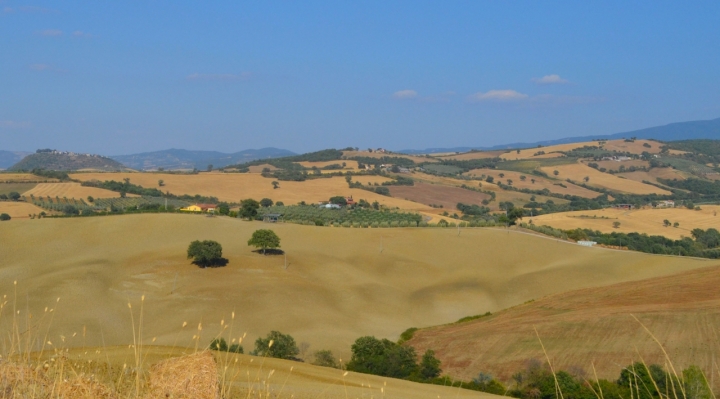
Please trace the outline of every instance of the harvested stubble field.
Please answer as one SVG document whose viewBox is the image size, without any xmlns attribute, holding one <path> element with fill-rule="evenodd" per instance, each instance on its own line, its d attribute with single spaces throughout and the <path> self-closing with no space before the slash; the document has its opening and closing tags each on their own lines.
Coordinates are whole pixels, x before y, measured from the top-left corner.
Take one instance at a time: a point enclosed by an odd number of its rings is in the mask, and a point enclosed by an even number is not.
<svg viewBox="0 0 720 399">
<path fill-rule="evenodd" d="M 651 235 L 661 235 L 671 239 L 679 239 L 683 237 L 691 237 L 691 230 L 697 228 L 706 229 L 720 227 L 720 206 L 714 205 L 702 205 L 700 211 L 678 208 L 643 209 L 629 211 L 610 208 L 606 209 L 568 212 L 544 215 L 532 218 L 535 225 L 546 225 L 556 228 L 566 230 L 580 228 L 596 230 L 606 233 L 617 232 L 627 233 L 636 232 Z M 679 222 L 679 227 L 665 227 L 662 222 L 667 219 L 672 223 Z M 618 228 L 613 228 L 613 221 L 622 223 Z"/>
<path fill-rule="evenodd" d="M 471 204 L 482 206 L 482 201 L 486 199 L 490 200 L 491 196 L 487 194 L 457 187 L 438 185 L 418 182 L 413 186 L 388 186 L 393 197 L 406 199 L 412 201 L 428 205 L 432 204 L 437 205 L 442 205 L 443 209 L 434 209 L 439 212 L 447 211 L 451 214 L 458 211 L 456 207 L 458 203 Z"/>
<path fill-rule="evenodd" d="M 717 290 L 720 280 L 720 268 L 713 266 L 676 275 L 574 291 L 558 294 L 502 311 L 491 316 L 468 322 L 426 329 L 416 332 L 410 343 L 419 350 L 433 348 L 450 374 L 467 379 L 482 371 L 509 381 L 512 374 L 523 369 L 527 361 L 534 358 L 544 362 L 545 356 L 535 333 L 536 329 L 556 370 L 578 367 L 586 371 L 589 379 L 594 379 L 592 368 L 594 363 L 600 378 L 615 379 L 623 367 L 641 359 L 648 363 L 666 364 L 662 350 L 642 326 L 631 315 L 635 316 L 659 339 L 677 370 L 693 365 L 701 367 L 709 378 L 716 371 L 712 364 L 720 354 L 720 342 L 717 331 L 720 326 L 720 295 Z"/>
<path fill-rule="evenodd" d="M 497 151 L 482 151 L 470 152 L 459 154 L 455 154 L 440 156 L 434 155 L 441 159 L 462 160 L 486 159 L 499 157 L 507 152 L 507 150 L 501 150 Z"/>
<path fill-rule="evenodd" d="M 685 180 L 688 175 L 673 168 L 653 168 L 646 172 L 640 171 L 623 173 L 617 174 L 628 179 L 640 182 L 647 181 L 658 184 L 658 178 L 669 179 Z"/>
<path fill-rule="evenodd" d="M 633 142 L 626 142 L 623 139 L 606 141 L 604 145 L 600 146 L 598 141 L 554 145 L 545 147 L 532 148 L 520 150 L 521 152 L 511 151 L 504 154 L 500 157 L 506 160 L 526 159 L 538 157 L 546 157 L 547 154 L 565 152 L 580 148 L 587 146 L 592 147 L 600 147 L 609 151 L 628 152 L 634 154 L 642 154 L 642 152 L 648 152 L 654 154 L 660 152 L 660 143 L 650 140 L 636 140 Z M 535 156 L 534 154 L 543 151 L 546 155 Z M 650 148 L 644 147 L 645 142 L 650 146 Z"/>
<path fill-rule="evenodd" d="M 582 143 L 574 143 L 557 145 L 525 149 L 520 150 L 520 152 L 514 151 L 507 152 L 501 156 L 502 159 L 509 160 L 516 160 L 532 158 L 536 157 L 535 154 L 542 151 L 546 154 L 570 151 L 577 148 L 581 148 L 584 146 L 597 146 L 598 142 L 584 142 Z"/>
<path fill-rule="evenodd" d="M 0 182 L 10 183 L 37 182 L 41 181 L 44 182 L 56 182 L 57 179 L 48 178 L 34 175 L 29 173 L 0 173 Z"/>
<path fill-rule="evenodd" d="M 610 151 L 627 152 L 634 154 L 642 154 L 644 151 L 655 155 L 661 151 L 661 143 L 651 140 L 635 140 L 631 142 L 627 142 L 621 139 L 618 140 L 613 140 L 607 141 L 603 148 Z M 649 148 L 643 145 L 648 144 Z"/>
<path fill-rule="evenodd" d="M 265 169 L 272 171 L 278 170 L 278 168 L 272 165 L 268 164 L 260 164 L 262 165 L 257 165 L 249 166 L 248 169 L 250 173 L 261 173 Z"/>
<path fill-rule="evenodd" d="M 121 193 L 94 187 L 85 187 L 78 183 L 42 183 L 21 194 L 29 198 L 32 194 L 36 197 L 62 197 L 81 199 L 87 198 L 89 196 L 97 198 L 119 198 Z M 131 194 L 127 194 L 128 197 L 137 197 L 137 195 Z"/>
<path fill-rule="evenodd" d="M 600 195 L 600 193 L 563 181 L 555 181 L 538 176 L 518 172 L 493 169 L 474 169 L 464 174 L 471 176 L 478 177 L 483 175 L 487 176 L 491 176 L 497 181 L 507 184 L 507 179 L 512 179 L 512 186 L 521 189 L 526 189 L 537 190 L 548 189 L 550 192 L 565 195 L 570 195 L 588 198 L 594 198 Z M 521 176 L 525 176 L 525 181 L 521 180 Z M 560 183 L 567 187 L 563 187 L 555 183 Z M 501 178 L 500 175 L 501 173 L 505 176 Z M 533 178 L 535 181 L 533 184 Z"/>
<path fill-rule="evenodd" d="M 341 167 L 344 162 L 346 165 L 344 169 L 349 170 L 355 170 L 359 169 L 357 161 L 351 160 L 333 160 L 335 161 L 313 162 L 306 161 L 300 162 L 295 162 L 303 167 L 310 168 L 314 167 L 321 168 L 332 165 L 341 165 Z M 329 170 L 336 172 L 343 169 L 338 169 L 334 170 Z"/>
<path fill-rule="evenodd" d="M 619 171 L 621 166 L 627 169 L 631 167 L 642 168 L 649 168 L 649 162 L 642 160 L 616 161 L 607 160 L 609 161 L 600 161 L 596 162 L 599 168 L 604 168 L 609 171 Z"/>
<path fill-rule="evenodd" d="M 416 163 L 433 162 L 439 162 L 438 160 L 432 157 L 417 156 L 395 153 L 381 153 L 377 152 L 357 151 L 343 151 L 343 157 L 347 158 L 358 157 L 366 157 L 375 158 L 392 157 L 403 158 L 411 160 Z"/>
<path fill-rule="evenodd" d="M 601 172 L 586 165 L 577 162 L 576 164 L 562 165 L 540 168 L 543 172 L 550 176 L 554 176 L 554 171 L 557 170 L 560 174 L 556 177 L 563 180 L 568 179 L 577 182 L 583 182 L 585 177 L 589 177 L 588 185 L 595 187 L 605 188 L 616 192 L 634 194 L 651 194 L 653 193 L 667 195 L 672 193 L 657 187 L 632 180 L 622 178 L 618 176 Z"/>
<path fill-rule="evenodd" d="M 51 213 L 33 204 L 24 202 L 0 201 L 0 213 L 6 213 L 12 217 L 13 219 L 18 218 L 29 218 L 29 214 L 39 214 L 44 211 L 47 213 Z"/>
<path fill-rule="evenodd" d="M 270 227 L 262 222 L 245 222 L 230 218 L 175 214 L 136 215 L 11 221 L 0 225 L 0 294 L 14 295 L 13 280 L 18 280 L 17 298 L 22 298 L 22 308 L 40 314 L 47 305 L 56 308 L 50 334 L 54 337 L 88 329 L 84 346 L 122 345 L 132 341 L 127 301 L 145 295 L 144 337 L 157 337 L 156 345 L 191 342 L 195 328 L 180 329 L 183 323 L 203 323 L 204 331 L 219 331 L 221 319 L 236 311 L 236 331 L 247 332 L 247 344 L 273 329 L 292 334 L 298 342 L 309 342 L 312 350 L 331 349 L 338 356 L 347 360 L 351 343 L 360 336 L 371 335 L 395 339 L 407 328 L 449 323 L 464 316 L 498 310 L 548 295 L 575 289 L 643 279 L 720 263 L 711 261 L 655 256 L 632 252 L 587 248 L 542 237 L 495 229 L 462 229 L 423 228 L 373 229 L 323 227 L 277 224 L 271 226 L 281 239 L 289 267 L 285 270 L 283 257 L 255 254 L 245 243 L 255 229 Z M 215 240 L 222 244 L 228 266 L 203 270 L 189 263 L 185 256 L 188 244 L 195 239 Z"/>
<path fill-rule="evenodd" d="M 109 180 L 121 181 L 125 178 L 129 178 L 131 183 L 150 188 L 158 187 L 158 180 L 165 180 L 162 190 L 178 195 L 184 194 L 193 195 L 197 194 L 216 197 L 222 201 L 235 202 L 248 198 L 256 199 L 269 198 L 275 201 L 282 201 L 287 205 L 297 204 L 301 201 L 312 203 L 327 201 L 330 197 L 338 195 L 351 196 L 356 199 L 365 199 L 370 202 L 377 201 L 381 204 L 406 210 L 423 211 L 432 210 L 428 206 L 385 196 L 361 189 L 350 189 L 344 177 L 310 179 L 302 182 L 290 181 L 280 181 L 279 188 L 275 190 L 271 184 L 275 179 L 263 177 L 259 174 L 249 173 L 213 173 L 185 174 L 131 173 L 89 173 L 72 175 L 73 178 L 83 181 L 95 179 L 100 181 Z M 366 185 L 372 183 L 382 183 L 390 180 L 384 176 L 353 176 L 353 181 L 359 181 Z"/>
</svg>

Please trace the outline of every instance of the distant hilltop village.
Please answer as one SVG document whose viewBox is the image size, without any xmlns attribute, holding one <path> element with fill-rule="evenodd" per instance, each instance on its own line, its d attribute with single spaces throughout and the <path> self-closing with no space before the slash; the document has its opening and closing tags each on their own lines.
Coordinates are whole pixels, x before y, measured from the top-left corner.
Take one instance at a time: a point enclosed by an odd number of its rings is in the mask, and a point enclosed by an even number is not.
<svg viewBox="0 0 720 399">
<path fill-rule="evenodd" d="M 66 151 L 60 151 L 53 149 L 39 149 L 35 151 L 38 154 L 53 154 L 60 155 L 79 156 L 83 156 L 101 158 L 108 158 L 101 155 L 96 154 L 84 153 L 78 153 Z"/>
</svg>

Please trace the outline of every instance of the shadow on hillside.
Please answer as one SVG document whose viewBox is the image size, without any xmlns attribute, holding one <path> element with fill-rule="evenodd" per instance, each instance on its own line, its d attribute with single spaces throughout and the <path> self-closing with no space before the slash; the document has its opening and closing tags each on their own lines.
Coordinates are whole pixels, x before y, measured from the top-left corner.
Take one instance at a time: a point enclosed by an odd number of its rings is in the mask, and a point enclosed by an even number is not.
<svg viewBox="0 0 720 399">
<path fill-rule="evenodd" d="M 260 249 L 252 251 L 259 254 L 268 256 L 269 255 L 283 255 L 285 254 L 283 250 L 279 249 L 269 249 L 269 248 L 264 250 Z"/>
<path fill-rule="evenodd" d="M 191 263 L 201 268 L 213 268 L 222 267 L 226 266 L 229 262 L 229 260 L 225 258 L 220 258 L 210 263 L 199 263 L 195 261 Z"/>
</svg>

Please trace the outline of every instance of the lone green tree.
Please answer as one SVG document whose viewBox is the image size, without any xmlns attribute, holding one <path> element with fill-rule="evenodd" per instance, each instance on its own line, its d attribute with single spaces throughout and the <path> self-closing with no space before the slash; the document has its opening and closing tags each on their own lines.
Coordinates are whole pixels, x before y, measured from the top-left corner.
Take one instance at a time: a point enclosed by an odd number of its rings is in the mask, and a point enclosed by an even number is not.
<svg viewBox="0 0 720 399">
<path fill-rule="evenodd" d="M 435 356 L 435 351 L 428 349 L 422 357 L 419 366 L 420 370 L 419 371 L 421 376 L 426 379 L 430 379 L 438 377 L 442 371 L 441 368 L 441 362 Z"/>
<path fill-rule="evenodd" d="M 287 334 L 283 334 L 278 331 L 272 331 L 264 338 L 258 338 L 255 342 L 255 349 L 252 353 L 257 356 L 264 356 L 283 359 L 295 359 L 300 352 L 300 351 L 293 337 Z"/>
<path fill-rule="evenodd" d="M 270 199 L 268 198 L 264 198 L 260 200 L 260 205 L 265 208 L 272 206 L 274 202 Z"/>
<path fill-rule="evenodd" d="M 272 184 L 274 190 L 275 189 L 279 188 L 279 183 L 278 181 L 274 181 L 270 184 Z"/>
<path fill-rule="evenodd" d="M 2 213 L 1 215 L 0 213 L 0 221 L 6 221 L 11 220 L 11 216 L 10 215 L 6 213 Z"/>
<path fill-rule="evenodd" d="M 254 232 L 252 236 L 248 241 L 248 245 L 261 249 L 263 254 L 266 254 L 266 249 L 271 248 L 271 249 L 280 247 L 280 238 L 272 230 L 266 229 L 259 229 Z"/>
<path fill-rule="evenodd" d="M 246 199 L 241 201 L 240 206 L 238 213 L 240 217 L 245 218 L 251 221 L 257 215 L 260 204 L 258 201 L 251 199 Z"/>
<path fill-rule="evenodd" d="M 187 259 L 193 259 L 193 263 L 194 263 L 203 268 L 219 264 L 223 260 L 222 255 L 222 247 L 218 242 L 209 240 L 199 241 L 197 240 L 190 243 L 187 252 Z"/>
</svg>

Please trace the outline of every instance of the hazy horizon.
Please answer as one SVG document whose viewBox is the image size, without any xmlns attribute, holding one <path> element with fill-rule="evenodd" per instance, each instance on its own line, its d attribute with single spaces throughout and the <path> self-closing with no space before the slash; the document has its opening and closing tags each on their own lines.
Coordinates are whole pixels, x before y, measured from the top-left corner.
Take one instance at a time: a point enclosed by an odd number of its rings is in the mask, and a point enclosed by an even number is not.
<svg viewBox="0 0 720 399">
<path fill-rule="evenodd" d="M 32 4 L 0 0 L 0 69 L 0 134 L 3 150 L 30 151 L 45 147 L 115 156 L 174 148 L 228 152 L 273 146 L 300 153 L 329 147 L 383 147 L 396 150 L 413 148 L 481 146 L 617 133 L 682 121 L 717 118 L 720 113 L 720 56 L 716 50 L 720 4 L 709 2 L 678 5 L 670 3 L 576 3 L 376 2 L 345 4 L 315 2 L 243 4 L 225 2 L 188 6 L 171 2 L 98 4 L 39 1 Z"/>
</svg>

